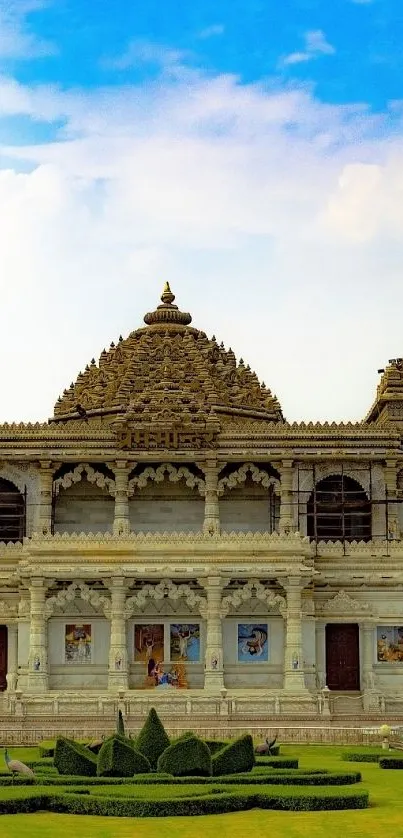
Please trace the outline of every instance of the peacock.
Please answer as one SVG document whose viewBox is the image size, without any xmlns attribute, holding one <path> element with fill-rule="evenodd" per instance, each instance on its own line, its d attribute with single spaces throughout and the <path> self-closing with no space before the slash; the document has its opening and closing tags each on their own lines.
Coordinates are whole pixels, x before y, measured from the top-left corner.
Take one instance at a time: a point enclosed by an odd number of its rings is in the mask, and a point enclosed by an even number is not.
<svg viewBox="0 0 403 838">
<path fill-rule="evenodd" d="M 13 779 L 15 774 L 21 774 L 33 778 L 35 777 L 34 772 L 25 764 L 18 760 L 12 759 L 11 760 L 7 749 L 5 749 L 5 760 L 7 768 L 11 771 Z"/>
</svg>

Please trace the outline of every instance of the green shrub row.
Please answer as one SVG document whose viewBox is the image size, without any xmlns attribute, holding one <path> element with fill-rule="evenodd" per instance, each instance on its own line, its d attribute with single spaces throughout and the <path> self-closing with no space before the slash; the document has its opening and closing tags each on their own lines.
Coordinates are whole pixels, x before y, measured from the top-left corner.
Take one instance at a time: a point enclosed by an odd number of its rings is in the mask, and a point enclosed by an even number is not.
<svg viewBox="0 0 403 838">
<path fill-rule="evenodd" d="M 381 757 L 385 754 L 385 751 L 366 750 L 362 750 L 352 751 L 347 751 L 342 753 L 341 758 L 343 761 L 354 762 L 371 763 L 378 762 Z"/>
<path fill-rule="evenodd" d="M 256 765 L 259 766 L 271 767 L 281 769 L 298 769 L 299 763 L 298 759 L 278 757 L 256 757 L 255 762 Z"/>
<path fill-rule="evenodd" d="M 276 790 L 217 794 L 211 796 L 182 798 L 161 800 L 146 800 L 99 797 L 88 794 L 70 793 L 54 795 L 48 795 L 41 792 L 37 795 L 0 800 L 0 814 L 22 813 L 46 810 L 60 813 L 126 817 L 149 817 L 202 815 L 240 811 L 254 808 L 299 811 L 337 810 L 348 809 L 362 809 L 368 807 L 368 795 L 366 791 L 332 793 L 318 789 L 314 792 L 303 790 L 298 791 L 280 787 Z"/>
<path fill-rule="evenodd" d="M 403 757 L 391 756 L 389 757 L 381 757 L 379 760 L 379 764 L 380 768 L 385 769 L 403 769 Z"/>
</svg>

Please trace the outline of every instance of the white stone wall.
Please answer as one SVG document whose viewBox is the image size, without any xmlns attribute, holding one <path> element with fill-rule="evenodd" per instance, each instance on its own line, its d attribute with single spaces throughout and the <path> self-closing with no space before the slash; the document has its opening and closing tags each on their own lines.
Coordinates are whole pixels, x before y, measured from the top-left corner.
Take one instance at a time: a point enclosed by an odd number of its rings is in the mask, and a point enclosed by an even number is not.
<svg viewBox="0 0 403 838">
<path fill-rule="evenodd" d="M 166 478 L 162 483 L 149 482 L 145 487 L 138 490 L 129 502 L 130 525 L 133 532 L 202 532 L 204 519 L 204 499 L 199 493 L 197 489 L 191 489 L 183 482 L 173 483 Z"/>
<path fill-rule="evenodd" d="M 248 481 L 246 485 L 242 485 L 231 490 L 227 489 L 219 499 L 221 528 L 221 532 L 270 532 L 270 500 L 268 490 L 257 484 Z"/>
<path fill-rule="evenodd" d="M 66 489 L 61 488 L 56 501 L 55 514 L 55 533 L 72 532 L 94 533 L 107 531 L 112 532 L 114 516 L 114 499 L 107 490 L 90 483 L 85 478 L 79 482 Z"/>
</svg>

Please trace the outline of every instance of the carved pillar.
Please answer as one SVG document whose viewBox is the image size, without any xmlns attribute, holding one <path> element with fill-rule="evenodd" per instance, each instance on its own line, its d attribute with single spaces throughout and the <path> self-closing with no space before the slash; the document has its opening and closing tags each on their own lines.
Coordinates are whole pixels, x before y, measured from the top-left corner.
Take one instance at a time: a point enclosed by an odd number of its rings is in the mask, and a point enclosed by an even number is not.
<svg viewBox="0 0 403 838">
<path fill-rule="evenodd" d="M 387 505 L 385 510 L 385 514 L 388 533 L 388 538 L 393 540 L 400 538 L 400 526 L 398 510 L 397 495 L 397 466 L 395 460 L 387 460 L 385 466 L 384 471 Z"/>
<path fill-rule="evenodd" d="M 369 622 L 360 623 L 360 631 L 362 663 L 362 688 L 365 690 L 370 690 L 374 689 L 374 675 L 373 671 L 374 655 L 374 625 Z"/>
<path fill-rule="evenodd" d="M 302 602 L 301 593 L 304 586 L 304 581 L 299 577 L 289 577 L 284 585 L 286 592 L 287 600 L 284 653 L 284 689 L 296 691 L 300 691 L 305 690 L 302 633 Z"/>
<path fill-rule="evenodd" d="M 52 496 L 54 469 L 50 462 L 41 462 L 39 473 L 39 497 L 38 526 L 39 533 L 46 535 L 51 533 L 52 525 Z"/>
<path fill-rule="evenodd" d="M 316 685 L 317 689 L 322 690 L 326 685 L 326 647 L 325 643 L 326 625 L 324 622 L 318 622 L 317 620 L 315 629 L 316 651 Z"/>
<path fill-rule="evenodd" d="M 124 577 L 117 577 L 112 580 L 111 589 L 110 639 L 108 683 L 108 689 L 112 690 L 124 690 L 128 689 L 128 664 L 126 623 L 125 614 L 126 590 L 126 582 Z"/>
<path fill-rule="evenodd" d="M 204 689 L 216 690 L 224 687 L 223 641 L 222 634 L 222 623 L 221 606 L 223 583 L 222 579 L 218 576 L 213 576 L 202 582 L 205 587 L 207 596 L 205 611 L 202 616 L 206 618 L 205 674 Z"/>
<path fill-rule="evenodd" d="M 47 639 L 47 624 L 45 613 L 46 586 L 43 578 L 35 578 L 31 580 L 29 587 L 30 595 L 30 638 L 29 661 L 28 690 L 32 692 L 42 692 L 48 690 Z"/>
<path fill-rule="evenodd" d="M 292 460 L 283 460 L 280 472 L 281 482 L 281 501 L 280 510 L 279 533 L 285 534 L 295 531 L 295 522 L 293 498 L 293 475 L 294 473 Z"/>
<path fill-rule="evenodd" d="M 130 530 L 129 511 L 128 483 L 129 473 L 126 461 L 117 461 L 114 469 L 115 479 L 115 505 L 113 531 L 114 535 L 121 535 L 128 534 Z"/>
<path fill-rule="evenodd" d="M 7 689 L 12 692 L 14 692 L 17 686 L 18 668 L 18 623 L 10 623 L 7 627 L 8 631 L 7 656 L 7 673 L 6 677 L 7 683 Z"/>
<path fill-rule="evenodd" d="M 219 468 L 215 462 L 207 462 L 203 467 L 205 475 L 205 511 L 203 531 L 207 534 L 220 534 L 220 516 L 218 492 L 218 482 Z"/>
</svg>

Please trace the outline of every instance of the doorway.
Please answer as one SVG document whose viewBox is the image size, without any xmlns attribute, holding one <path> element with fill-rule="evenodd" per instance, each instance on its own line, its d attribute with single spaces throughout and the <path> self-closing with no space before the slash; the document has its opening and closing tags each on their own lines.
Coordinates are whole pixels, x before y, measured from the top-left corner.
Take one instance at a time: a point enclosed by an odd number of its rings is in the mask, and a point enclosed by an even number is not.
<svg viewBox="0 0 403 838">
<path fill-rule="evenodd" d="M 343 691 L 358 691 L 360 687 L 359 635 L 359 624 L 347 624 L 339 623 L 326 625 L 326 683 L 330 690 Z"/>
<path fill-rule="evenodd" d="M 6 678 L 7 672 L 7 655 L 8 637 L 7 626 L 0 625 L 0 691 L 6 690 L 7 686 L 7 682 Z"/>
</svg>

